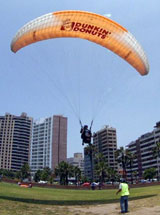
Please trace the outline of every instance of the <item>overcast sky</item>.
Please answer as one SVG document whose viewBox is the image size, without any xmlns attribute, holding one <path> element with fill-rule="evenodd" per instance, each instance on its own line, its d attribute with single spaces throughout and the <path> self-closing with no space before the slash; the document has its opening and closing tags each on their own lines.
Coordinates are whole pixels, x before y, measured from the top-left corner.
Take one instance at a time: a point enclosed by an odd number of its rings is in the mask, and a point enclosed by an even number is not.
<svg viewBox="0 0 160 215">
<path fill-rule="evenodd" d="M 160 40 L 160 30 L 159 26 L 160 18 L 160 0 L 88 0 L 83 1 L 73 0 L 23 0 L 23 5 L 21 0 L 7 1 L 1 1 L 0 14 L 1 17 L 0 22 L 1 29 L 0 50 L 1 55 L 0 72 L 0 115 L 4 115 L 7 111 L 12 114 L 19 115 L 24 112 L 35 119 L 60 114 L 68 117 L 68 157 L 72 157 L 74 152 L 83 152 L 79 131 L 80 127 L 78 117 L 81 119 L 83 124 L 90 124 L 92 119 L 95 118 L 92 131 L 96 131 L 100 129 L 105 125 L 111 126 L 117 129 L 118 146 L 124 146 L 136 139 L 143 134 L 152 130 L 157 121 L 160 121 L 160 58 L 159 54 Z M 139 73 L 122 59 L 106 49 L 94 43 L 85 40 L 65 38 L 49 40 L 37 43 L 24 48 L 15 54 L 11 52 L 10 47 L 11 41 L 17 30 L 29 21 L 44 14 L 63 10 L 80 10 L 92 12 L 102 15 L 106 15 L 126 28 L 133 34 L 142 46 L 147 54 L 150 66 L 150 73 L 146 76 L 140 76 Z"/>
</svg>

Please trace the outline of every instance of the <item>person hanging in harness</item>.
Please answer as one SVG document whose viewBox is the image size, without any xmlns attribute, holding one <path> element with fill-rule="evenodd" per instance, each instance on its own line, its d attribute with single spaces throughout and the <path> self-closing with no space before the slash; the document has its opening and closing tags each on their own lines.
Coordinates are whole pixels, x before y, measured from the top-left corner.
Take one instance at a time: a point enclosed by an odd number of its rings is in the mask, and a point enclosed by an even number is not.
<svg viewBox="0 0 160 215">
<path fill-rule="evenodd" d="M 91 139 L 92 135 L 91 130 L 90 128 L 89 130 L 87 125 L 85 125 L 81 127 L 80 134 L 81 132 L 82 145 L 84 145 L 84 143 L 91 144 Z"/>
</svg>

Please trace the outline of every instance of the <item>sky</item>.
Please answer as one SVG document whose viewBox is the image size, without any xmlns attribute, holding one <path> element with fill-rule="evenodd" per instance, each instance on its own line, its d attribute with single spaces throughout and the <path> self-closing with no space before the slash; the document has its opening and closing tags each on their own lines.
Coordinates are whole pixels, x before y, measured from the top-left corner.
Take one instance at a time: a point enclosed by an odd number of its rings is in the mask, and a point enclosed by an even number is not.
<svg viewBox="0 0 160 215">
<path fill-rule="evenodd" d="M 1 1 L 0 14 L 1 18 L 0 23 L 1 28 L 0 51 L 1 60 L 0 67 L 0 115 L 4 116 L 6 112 L 16 115 L 26 112 L 28 116 L 38 119 L 59 114 L 68 118 L 67 156 L 72 157 L 75 152 L 83 152 L 83 148 L 81 144 L 79 119 L 85 124 L 90 125 L 92 119 L 94 119 L 92 131 L 95 132 L 101 129 L 106 125 L 116 128 L 117 132 L 117 139 L 118 147 L 125 146 L 145 133 L 152 131 L 155 125 L 160 119 L 160 74 L 159 70 L 160 66 L 159 54 L 160 40 L 159 38 L 160 32 L 159 24 L 160 20 L 160 0 L 111 0 L 87 0 L 83 1 L 73 0 L 23 0 L 23 5 L 21 0 L 7 1 Z M 80 10 L 92 12 L 109 17 L 130 31 L 136 38 L 142 46 L 148 58 L 150 66 L 150 73 L 146 76 L 140 76 L 138 72 L 118 56 L 106 49 L 94 43 L 80 39 L 63 38 L 48 40 L 36 43 L 24 48 L 15 54 L 10 49 L 10 44 L 12 39 L 20 27 L 32 20 L 44 14 L 62 10 Z"/>
</svg>

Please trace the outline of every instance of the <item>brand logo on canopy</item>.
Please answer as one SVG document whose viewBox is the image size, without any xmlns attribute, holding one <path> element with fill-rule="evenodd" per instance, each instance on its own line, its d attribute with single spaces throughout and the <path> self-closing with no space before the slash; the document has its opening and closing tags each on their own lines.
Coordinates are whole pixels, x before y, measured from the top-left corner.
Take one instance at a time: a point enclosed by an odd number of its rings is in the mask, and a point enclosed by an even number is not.
<svg viewBox="0 0 160 215">
<path fill-rule="evenodd" d="M 107 36 L 111 34 L 111 32 L 109 31 L 94 25 L 92 25 L 85 23 L 76 22 L 72 22 L 68 19 L 64 21 L 62 27 L 61 25 L 61 30 L 64 31 L 75 31 L 84 33 L 93 35 L 94 36 L 101 37 L 101 39 L 105 39 Z"/>
</svg>

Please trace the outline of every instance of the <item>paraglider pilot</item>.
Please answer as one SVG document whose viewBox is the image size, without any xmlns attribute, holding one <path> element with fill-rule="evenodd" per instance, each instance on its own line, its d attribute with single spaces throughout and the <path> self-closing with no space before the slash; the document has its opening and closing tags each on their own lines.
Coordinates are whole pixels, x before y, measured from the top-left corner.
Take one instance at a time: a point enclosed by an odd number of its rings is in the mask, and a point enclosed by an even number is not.
<svg viewBox="0 0 160 215">
<path fill-rule="evenodd" d="M 81 133 L 82 144 L 83 146 L 85 142 L 86 143 L 91 144 L 91 140 L 92 134 L 90 128 L 89 130 L 87 125 L 85 125 L 81 127 L 80 133 Z"/>
</svg>

